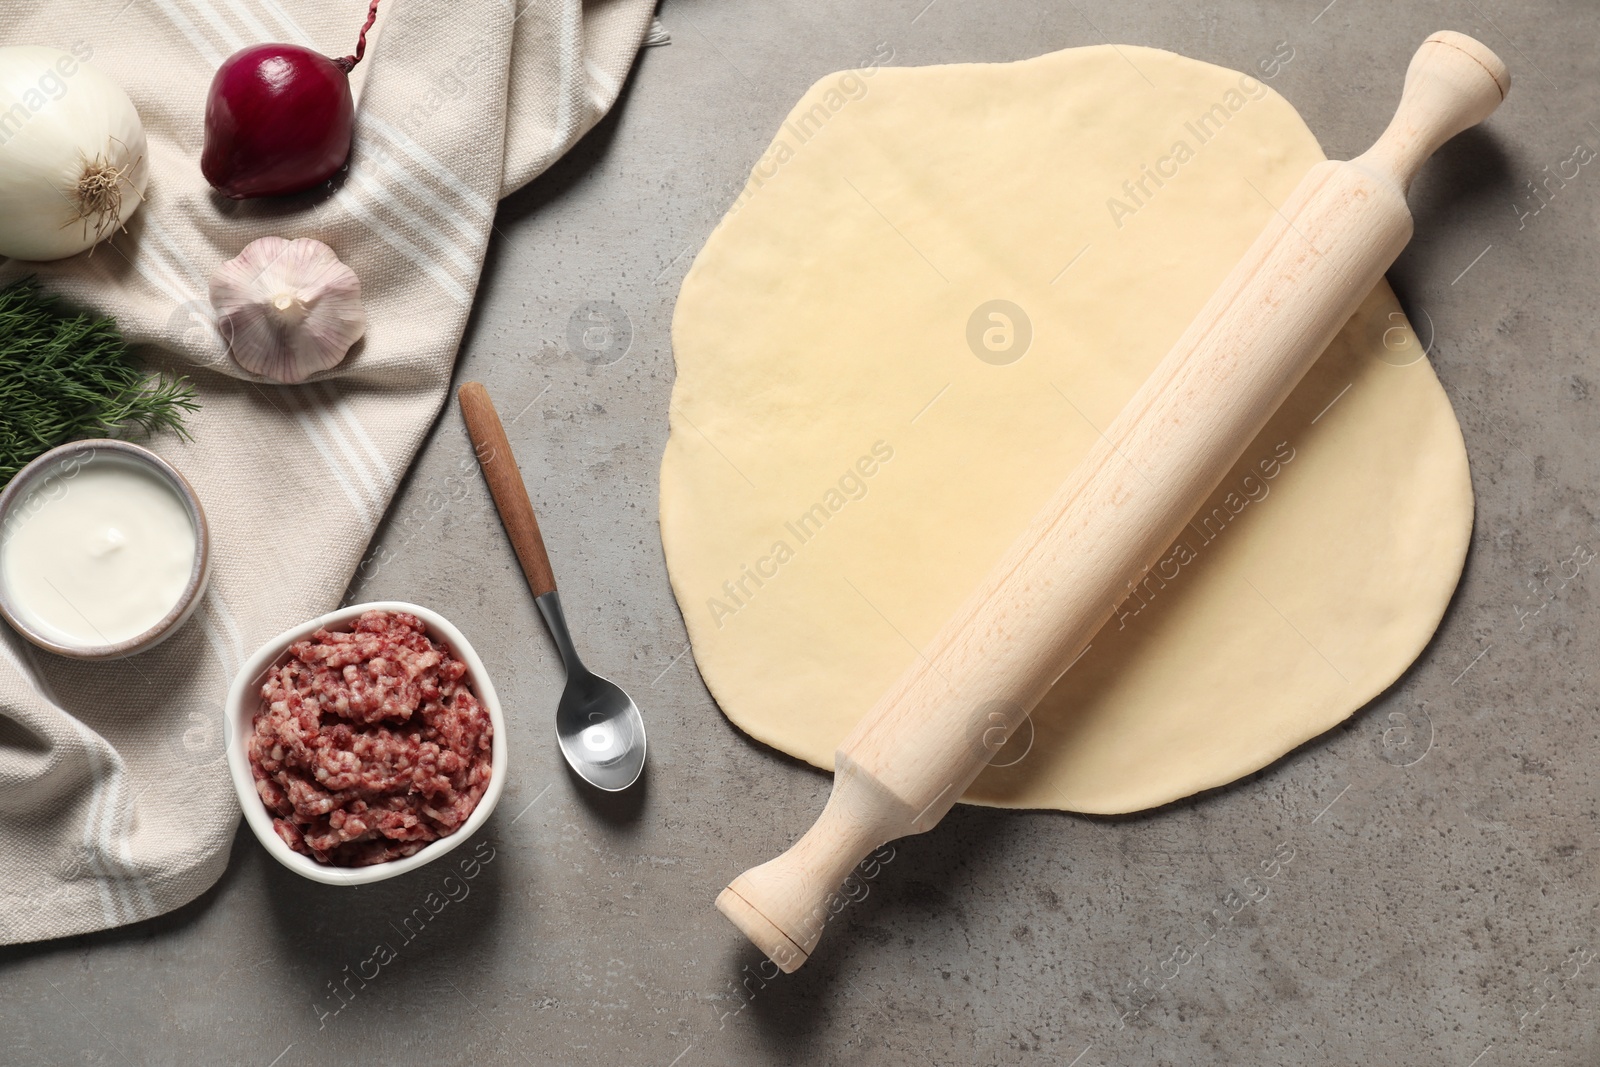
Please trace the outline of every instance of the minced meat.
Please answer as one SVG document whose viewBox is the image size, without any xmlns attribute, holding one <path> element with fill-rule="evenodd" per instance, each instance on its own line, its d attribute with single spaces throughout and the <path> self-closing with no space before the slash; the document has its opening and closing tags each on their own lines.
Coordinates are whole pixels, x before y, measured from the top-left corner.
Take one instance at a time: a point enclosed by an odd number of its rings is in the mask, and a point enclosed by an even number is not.
<svg viewBox="0 0 1600 1067">
<path fill-rule="evenodd" d="M 490 717 L 467 686 L 465 665 L 446 646 L 429 639 L 420 618 L 400 612 L 368 611 L 356 621 L 353 632 L 319 631 L 290 647 L 286 661 L 271 669 L 262 688 L 263 706 L 254 719 L 248 752 L 259 796 L 272 815 L 275 831 L 291 848 L 327 865 L 357 867 L 412 855 L 428 843 L 457 831 L 476 807 L 490 780 L 493 730 Z"/>
</svg>

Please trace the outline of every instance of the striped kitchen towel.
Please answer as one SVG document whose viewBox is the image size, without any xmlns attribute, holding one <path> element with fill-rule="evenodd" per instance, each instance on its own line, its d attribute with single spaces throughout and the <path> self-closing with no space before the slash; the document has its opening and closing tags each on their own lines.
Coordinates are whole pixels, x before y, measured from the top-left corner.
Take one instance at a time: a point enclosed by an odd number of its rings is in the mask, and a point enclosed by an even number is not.
<svg viewBox="0 0 1600 1067">
<path fill-rule="evenodd" d="M 30 271 L 72 303 L 113 316 L 154 367 L 193 379 L 203 407 L 188 419 L 193 442 L 160 435 L 152 446 L 186 474 L 207 507 L 215 557 L 209 592 L 193 620 L 161 647 L 127 661 L 84 665 L 37 651 L 0 624 L 0 943 L 27 942 L 118 926 L 170 911 L 207 890 L 224 870 L 239 815 L 223 752 L 220 706 L 240 661 L 276 632 L 335 607 L 443 399 L 479 277 L 497 200 L 533 179 L 574 144 L 613 104 L 651 21 L 652 0 L 385 0 L 363 63 L 355 68 L 359 119 L 348 173 L 334 188 L 285 202 L 232 202 L 210 191 L 199 170 L 205 93 L 217 64 L 246 44 L 287 40 L 333 56 L 350 53 L 368 0 L 148 0 L 117 4 L 23 4 L 0 9 L 0 44 L 40 44 L 71 50 L 126 88 L 146 126 L 152 170 L 146 203 L 111 246 L 42 267 L 0 261 L 0 284 Z M 301 386 L 277 386 L 246 374 L 227 357 L 206 296 L 212 270 L 255 238 L 271 234 L 322 239 L 361 277 L 369 326 L 345 363 Z"/>
</svg>

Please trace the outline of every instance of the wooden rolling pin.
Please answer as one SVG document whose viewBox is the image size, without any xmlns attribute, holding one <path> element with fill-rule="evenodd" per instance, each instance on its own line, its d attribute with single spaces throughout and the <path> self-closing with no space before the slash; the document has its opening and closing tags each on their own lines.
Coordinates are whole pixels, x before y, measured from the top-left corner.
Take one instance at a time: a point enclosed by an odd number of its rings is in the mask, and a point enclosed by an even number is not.
<svg viewBox="0 0 1600 1067">
<path fill-rule="evenodd" d="M 844 905 L 840 885 L 869 853 L 888 841 L 929 830 L 941 819 L 1008 736 L 1083 651 L 1135 582 L 1157 561 L 1400 253 L 1413 231 L 1405 194 L 1421 164 L 1452 136 L 1488 117 L 1510 88 L 1506 67 L 1486 46 L 1457 32 L 1439 32 L 1425 40 L 1408 67 L 1400 105 L 1385 132 L 1369 150 L 1352 161 L 1324 161 L 1311 169 L 1156 369 L 986 579 L 837 749 L 832 795 L 815 824 L 784 854 L 737 877 L 717 899 L 717 907 L 783 971 L 794 971 L 809 957 L 828 919 Z"/>
</svg>

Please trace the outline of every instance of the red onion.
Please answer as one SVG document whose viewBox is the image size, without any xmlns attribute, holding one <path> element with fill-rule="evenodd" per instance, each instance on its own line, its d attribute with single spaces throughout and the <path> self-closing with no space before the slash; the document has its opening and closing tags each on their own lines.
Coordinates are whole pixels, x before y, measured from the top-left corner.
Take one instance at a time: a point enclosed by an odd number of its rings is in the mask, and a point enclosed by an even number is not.
<svg viewBox="0 0 1600 1067">
<path fill-rule="evenodd" d="M 374 23 L 379 0 L 372 0 L 353 55 L 333 59 L 293 44 L 264 44 L 244 48 L 222 62 L 208 92 L 201 170 L 211 186 L 234 200 L 302 192 L 329 179 L 345 164 L 350 150 L 355 110 L 348 75 L 364 54 L 367 32 Z"/>
</svg>

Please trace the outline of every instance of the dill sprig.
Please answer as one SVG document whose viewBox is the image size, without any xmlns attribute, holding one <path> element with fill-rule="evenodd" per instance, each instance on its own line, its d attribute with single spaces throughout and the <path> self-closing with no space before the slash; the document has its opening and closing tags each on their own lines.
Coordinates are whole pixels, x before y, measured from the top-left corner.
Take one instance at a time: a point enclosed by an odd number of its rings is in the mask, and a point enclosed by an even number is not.
<svg viewBox="0 0 1600 1067">
<path fill-rule="evenodd" d="M 39 291 L 32 278 L 25 278 L 0 290 L 0 484 L 4 484 L 31 460 L 51 448 L 78 437 L 117 435 L 134 426 L 146 434 L 168 428 L 187 438 L 182 414 L 199 409 L 192 387 L 184 377 L 148 376 L 135 366 L 114 321 L 66 311 L 56 299 Z"/>
</svg>

